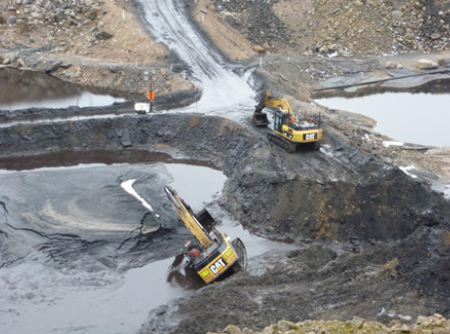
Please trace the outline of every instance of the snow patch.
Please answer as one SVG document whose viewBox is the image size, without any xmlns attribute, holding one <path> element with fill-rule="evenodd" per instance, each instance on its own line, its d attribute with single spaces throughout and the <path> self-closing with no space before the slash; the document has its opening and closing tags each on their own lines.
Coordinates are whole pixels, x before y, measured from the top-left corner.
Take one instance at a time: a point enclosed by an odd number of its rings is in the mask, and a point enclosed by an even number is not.
<svg viewBox="0 0 450 334">
<path fill-rule="evenodd" d="M 409 166 L 405 167 L 399 167 L 405 174 L 415 179 L 417 178 L 417 175 L 415 175 L 409 172 L 410 171 L 415 169 L 415 167 L 413 166 Z"/>
<path fill-rule="evenodd" d="M 446 185 L 444 191 L 443 190 L 444 195 L 444 199 L 445 198 L 450 200 L 450 184 L 448 185 Z"/>
<path fill-rule="evenodd" d="M 147 202 L 136 192 L 132 186 L 133 184 L 136 180 L 134 179 L 132 180 L 125 181 L 121 183 L 121 187 L 127 192 L 133 196 L 140 201 L 142 205 L 150 211 L 152 212 L 154 211 L 151 205 Z"/>
<path fill-rule="evenodd" d="M 339 55 L 337 51 L 335 51 L 333 52 L 328 54 L 328 58 L 334 58 L 338 56 Z"/>
<path fill-rule="evenodd" d="M 383 141 L 383 143 L 382 143 L 384 147 L 397 146 L 404 146 L 404 143 L 400 142 L 392 141 Z"/>
<path fill-rule="evenodd" d="M 402 319 L 403 320 L 408 321 L 412 320 L 412 317 L 408 315 L 405 316 L 401 314 L 398 314 L 398 318 Z"/>
</svg>

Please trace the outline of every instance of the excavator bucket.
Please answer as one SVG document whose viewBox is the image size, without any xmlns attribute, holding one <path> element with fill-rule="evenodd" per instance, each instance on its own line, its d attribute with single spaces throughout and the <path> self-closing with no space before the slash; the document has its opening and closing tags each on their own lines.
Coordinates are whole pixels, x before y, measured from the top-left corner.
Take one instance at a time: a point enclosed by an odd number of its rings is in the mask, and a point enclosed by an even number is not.
<svg viewBox="0 0 450 334">
<path fill-rule="evenodd" d="M 201 211 L 196 214 L 196 216 L 201 225 L 208 231 L 210 231 L 217 223 L 214 219 L 206 209 L 202 209 Z"/>
<path fill-rule="evenodd" d="M 252 120 L 253 124 L 257 126 L 258 127 L 263 127 L 267 126 L 270 122 L 269 121 L 266 113 L 259 112 L 255 112 L 253 115 Z"/>
</svg>

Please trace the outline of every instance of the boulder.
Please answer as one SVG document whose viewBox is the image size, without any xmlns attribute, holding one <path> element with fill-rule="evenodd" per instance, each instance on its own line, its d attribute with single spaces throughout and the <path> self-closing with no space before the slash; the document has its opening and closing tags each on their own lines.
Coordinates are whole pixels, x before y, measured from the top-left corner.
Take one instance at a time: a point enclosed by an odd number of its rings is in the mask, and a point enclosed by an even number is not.
<svg viewBox="0 0 450 334">
<path fill-rule="evenodd" d="M 437 33 L 433 33 L 430 37 L 432 40 L 436 40 L 440 38 L 441 38 L 441 34 Z"/>
<path fill-rule="evenodd" d="M 53 17 L 55 21 L 56 22 L 58 23 L 64 20 L 65 18 L 65 14 L 61 11 L 57 11 Z"/>
<path fill-rule="evenodd" d="M 267 51 L 260 45 L 254 45 L 253 48 L 254 51 L 258 53 L 264 53 Z"/>
<path fill-rule="evenodd" d="M 438 65 L 442 67 L 446 68 L 450 67 L 450 58 L 443 58 L 438 61 Z"/>
<path fill-rule="evenodd" d="M 362 329 L 365 323 L 365 320 L 364 319 L 357 316 L 354 316 L 352 320 L 352 324 L 358 329 Z"/>
<path fill-rule="evenodd" d="M 428 59 L 421 59 L 417 61 L 417 68 L 424 70 L 436 69 L 439 65 L 435 61 Z"/>
<path fill-rule="evenodd" d="M 62 62 L 60 61 L 56 62 L 55 62 L 49 66 L 44 70 L 46 71 L 44 72 L 51 73 L 57 70 L 61 67 Z"/>
<path fill-rule="evenodd" d="M 16 67 L 19 68 L 25 68 L 27 67 L 24 61 L 20 58 L 18 59 L 17 59 L 16 63 Z"/>
<path fill-rule="evenodd" d="M 224 333 L 231 334 L 242 334 L 242 332 L 238 326 L 234 325 L 229 325 L 224 329 Z"/>
<path fill-rule="evenodd" d="M 14 16 L 9 16 L 8 20 L 7 18 L 7 23 L 8 25 L 12 25 L 12 24 L 16 23 L 16 17 Z"/>
<path fill-rule="evenodd" d="M 228 15 L 224 17 L 225 22 L 231 27 L 234 28 L 236 27 L 236 21 L 234 17 L 230 15 Z"/>
<path fill-rule="evenodd" d="M 390 61 L 388 61 L 385 66 L 386 69 L 394 69 L 396 68 L 396 64 Z"/>
<path fill-rule="evenodd" d="M 398 10 L 394 10 L 391 15 L 392 16 L 392 20 L 394 21 L 398 21 L 402 19 L 403 18 L 403 14 L 402 12 Z"/>
<path fill-rule="evenodd" d="M 105 31 L 103 31 L 95 33 L 95 37 L 100 40 L 105 40 L 109 39 L 113 37 L 113 34 L 109 33 Z"/>
</svg>

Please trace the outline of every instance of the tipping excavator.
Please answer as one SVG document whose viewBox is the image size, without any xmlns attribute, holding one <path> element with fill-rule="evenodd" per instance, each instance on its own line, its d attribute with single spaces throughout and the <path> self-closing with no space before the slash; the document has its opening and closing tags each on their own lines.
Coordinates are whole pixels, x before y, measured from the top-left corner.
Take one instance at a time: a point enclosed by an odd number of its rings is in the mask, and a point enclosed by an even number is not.
<svg viewBox="0 0 450 334">
<path fill-rule="evenodd" d="M 320 114 L 317 121 L 312 118 L 302 119 L 297 115 L 293 111 L 287 100 L 283 98 L 273 97 L 268 89 L 260 102 L 256 107 L 252 119 L 253 124 L 259 127 L 265 127 L 270 123 L 266 113 L 262 112 L 264 108 L 274 115 L 274 125 L 273 132 L 268 134 L 268 140 L 285 149 L 287 152 L 292 153 L 296 151 L 298 145 L 308 146 L 316 150 L 320 150 L 320 142 L 323 137 L 323 130 L 321 129 Z"/>
<path fill-rule="evenodd" d="M 166 193 L 182 222 L 190 231 L 193 235 L 194 239 L 187 242 L 184 247 L 182 256 L 179 262 L 184 258 L 188 259 L 187 264 L 188 269 L 194 270 L 206 284 L 210 283 L 229 272 L 236 272 L 240 270 L 245 270 L 247 261 L 246 249 L 242 241 L 238 237 L 231 242 L 229 237 L 225 234 L 221 233 L 215 228 L 216 222 L 206 209 L 201 210 L 199 213 L 195 214 L 189 205 L 188 206 L 170 186 L 164 188 Z"/>
</svg>

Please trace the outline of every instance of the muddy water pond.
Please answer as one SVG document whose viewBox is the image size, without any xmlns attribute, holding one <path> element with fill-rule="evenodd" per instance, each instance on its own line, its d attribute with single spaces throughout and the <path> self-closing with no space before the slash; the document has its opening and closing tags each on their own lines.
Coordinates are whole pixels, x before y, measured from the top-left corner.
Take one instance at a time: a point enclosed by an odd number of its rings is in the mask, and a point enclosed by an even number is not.
<svg viewBox="0 0 450 334">
<path fill-rule="evenodd" d="M 175 298 L 187 295 L 193 292 L 167 282 L 167 270 L 173 259 L 173 254 L 181 248 L 189 233 L 173 220 L 176 216 L 162 189 L 166 185 L 171 185 L 195 211 L 219 196 L 226 179 L 221 171 L 205 166 L 182 163 L 159 162 L 126 164 L 88 163 L 64 167 L 45 167 L 45 161 L 54 161 L 47 157 L 40 165 L 26 170 L 19 161 L 17 169 L 10 160 L 8 167 L 0 172 L 0 333 L 129 333 L 136 332 L 145 321 L 150 310 Z M 249 256 L 254 256 L 274 248 L 284 248 L 285 245 L 255 237 L 243 230 L 239 223 L 231 219 L 216 205 L 208 210 L 221 222 L 218 228 L 234 237 L 240 237 L 248 246 Z M 145 239 L 153 233 L 154 237 Z M 125 182 L 131 187 L 124 187 Z"/>
<path fill-rule="evenodd" d="M 377 124 L 374 130 L 395 140 L 407 143 L 435 146 L 441 147 L 450 146 L 450 133 L 448 130 L 450 123 L 450 94 L 434 94 L 420 93 L 416 94 L 406 93 L 384 93 L 380 94 L 351 98 L 337 97 L 321 99 L 316 99 L 316 102 L 331 109 L 344 110 L 362 114 L 375 120 Z"/>
<path fill-rule="evenodd" d="M 31 108 L 66 108 L 72 106 L 86 107 L 105 106 L 113 104 L 115 102 L 124 102 L 125 98 L 115 97 L 104 92 L 96 91 L 89 91 L 45 74 L 31 71 L 22 71 L 14 69 L 4 68 L 0 70 L 0 110 L 17 110 Z"/>
</svg>

